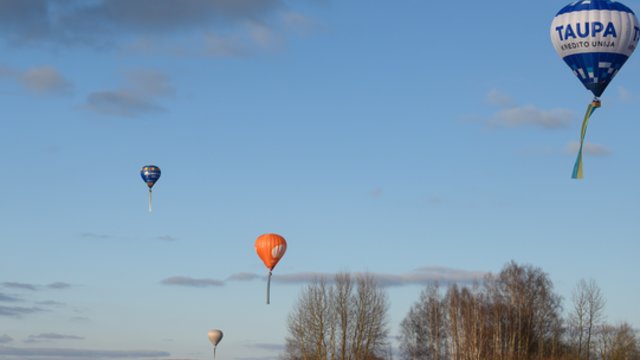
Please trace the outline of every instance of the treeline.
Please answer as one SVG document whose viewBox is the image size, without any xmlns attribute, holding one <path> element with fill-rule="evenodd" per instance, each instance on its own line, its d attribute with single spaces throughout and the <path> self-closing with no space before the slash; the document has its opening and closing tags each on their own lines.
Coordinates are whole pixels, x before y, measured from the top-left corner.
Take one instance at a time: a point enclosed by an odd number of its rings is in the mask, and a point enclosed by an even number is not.
<svg viewBox="0 0 640 360">
<path fill-rule="evenodd" d="M 561 298 L 554 293 L 552 283 L 547 274 L 540 269 L 530 266 L 521 266 L 511 261 L 497 276 L 488 276 L 482 283 L 469 287 L 450 286 L 445 290 L 434 284 L 424 290 L 401 324 L 400 347 L 403 359 L 466 360 L 521 360 L 525 359 L 546 360 L 558 359 L 595 360 L 631 360 L 640 359 L 639 343 L 635 332 L 629 324 L 610 325 L 604 322 L 604 310 L 605 300 L 595 282 L 581 281 L 574 290 L 568 319 L 562 318 Z"/>
<path fill-rule="evenodd" d="M 398 339 L 400 346 L 395 358 L 413 360 L 640 360 L 640 343 L 635 330 L 627 323 L 607 324 L 604 317 L 605 298 L 594 281 L 581 281 L 575 286 L 565 319 L 560 296 L 555 293 L 548 275 L 538 268 L 510 262 L 498 274 L 487 276 L 483 281 L 472 285 L 451 284 L 445 287 L 435 284 L 427 286 L 401 322 Z M 355 280 L 348 274 L 339 274 L 330 285 L 325 279 L 319 279 L 303 291 L 294 309 L 289 315 L 287 344 L 284 358 L 288 360 L 372 360 L 393 359 L 388 334 L 387 310 L 389 306 L 386 294 L 370 275 L 360 275 Z"/>
</svg>

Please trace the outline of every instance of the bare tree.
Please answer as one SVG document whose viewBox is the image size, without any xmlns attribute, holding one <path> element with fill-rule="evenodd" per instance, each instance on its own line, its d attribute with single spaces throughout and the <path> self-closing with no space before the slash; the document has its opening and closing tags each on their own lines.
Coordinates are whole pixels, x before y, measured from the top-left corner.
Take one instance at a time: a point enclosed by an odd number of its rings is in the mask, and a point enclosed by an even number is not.
<svg viewBox="0 0 640 360">
<path fill-rule="evenodd" d="M 570 335 L 578 359 L 584 359 L 589 360 L 592 352 L 592 342 L 595 330 L 602 323 L 605 300 L 599 288 L 593 279 L 588 281 L 581 279 L 572 293 L 573 311 L 569 317 Z"/>
<path fill-rule="evenodd" d="M 448 348 L 446 332 L 447 326 L 447 321 L 445 305 L 441 295 L 438 283 L 429 284 L 426 289 L 422 291 L 419 301 L 415 303 L 401 323 L 401 340 L 400 349 L 404 358 L 412 360 L 442 360 L 447 359 L 448 353 Z"/>
<path fill-rule="evenodd" d="M 293 311 L 289 316 L 288 327 L 290 339 L 287 339 L 286 346 L 287 359 L 296 360 L 326 359 L 327 340 L 330 340 L 328 323 L 332 316 L 331 311 L 329 295 L 325 279 L 320 278 L 306 288 L 298 299 L 298 302 Z"/>
<path fill-rule="evenodd" d="M 627 322 L 617 326 L 605 324 L 599 327 L 594 346 L 599 359 L 604 360 L 635 360 L 640 359 L 640 350 L 636 333 L 632 327 Z"/>
<path fill-rule="evenodd" d="M 371 275 L 358 275 L 354 282 L 349 274 L 337 274 L 333 285 L 328 285 L 326 279 L 319 279 L 304 289 L 289 317 L 285 359 L 294 360 L 369 360 L 382 359 L 388 352 L 387 344 L 388 328 L 387 320 L 388 304 L 387 296 Z"/>
<path fill-rule="evenodd" d="M 488 277 L 485 282 L 489 295 L 487 300 L 490 304 L 492 317 L 493 351 L 498 351 L 492 358 L 509 360 L 530 359 L 543 359 L 553 355 L 559 341 L 561 323 L 560 312 L 560 297 L 553 292 L 553 286 L 547 274 L 540 269 L 529 265 L 521 266 L 512 261 L 495 277 Z"/>
<path fill-rule="evenodd" d="M 404 359 L 499 360 L 534 360 L 551 359 L 561 353 L 562 320 L 560 316 L 560 297 L 554 294 L 552 284 L 547 275 L 538 268 L 530 266 L 520 266 L 511 261 L 498 275 L 485 277 L 484 283 L 461 287 L 455 284 L 450 285 L 443 299 L 432 286 L 423 292 L 419 302 L 413 306 L 403 321 L 401 327 L 401 348 Z"/>
</svg>

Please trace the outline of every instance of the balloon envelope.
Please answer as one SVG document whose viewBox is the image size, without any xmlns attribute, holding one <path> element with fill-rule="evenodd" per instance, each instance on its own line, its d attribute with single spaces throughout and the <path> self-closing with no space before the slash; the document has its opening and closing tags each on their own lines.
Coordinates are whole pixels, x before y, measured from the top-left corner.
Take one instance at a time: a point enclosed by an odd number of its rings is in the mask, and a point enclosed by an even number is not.
<svg viewBox="0 0 640 360">
<path fill-rule="evenodd" d="M 223 336 L 223 332 L 221 330 L 215 329 L 211 329 L 213 330 L 209 330 L 208 335 L 209 340 L 214 346 L 214 347 L 222 340 Z"/>
<path fill-rule="evenodd" d="M 141 177 L 145 183 L 146 183 L 149 188 L 152 188 L 161 175 L 161 171 L 159 167 L 152 165 L 147 165 L 143 166 L 140 172 Z"/>
<path fill-rule="evenodd" d="M 268 233 L 259 236 L 255 242 L 255 248 L 258 255 L 262 260 L 268 269 L 272 270 L 280 260 L 286 251 L 287 244 L 284 238 L 278 234 Z"/>
<path fill-rule="evenodd" d="M 552 21 L 550 30 L 551 40 L 556 51 L 572 70 L 585 87 L 597 97 L 601 95 L 637 46 L 640 33 L 637 19 L 632 10 L 617 1 L 603 0 L 583 0 L 573 2 L 560 10 Z"/>
</svg>

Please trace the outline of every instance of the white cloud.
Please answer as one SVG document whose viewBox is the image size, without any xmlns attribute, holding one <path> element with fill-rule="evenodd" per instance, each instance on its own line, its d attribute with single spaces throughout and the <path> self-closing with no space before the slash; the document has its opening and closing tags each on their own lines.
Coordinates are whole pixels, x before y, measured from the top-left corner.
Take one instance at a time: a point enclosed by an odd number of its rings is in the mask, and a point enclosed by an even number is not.
<svg viewBox="0 0 640 360">
<path fill-rule="evenodd" d="M 6 306 L 0 306 L 0 316 L 14 317 L 19 318 L 23 316 L 45 311 L 46 310 L 36 307 L 22 307 L 16 306 L 12 307 Z"/>
<path fill-rule="evenodd" d="M 156 71 L 146 70 L 129 71 L 125 77 L 125 83 L 122 88 L 114 90 L 96 91 L 89 94 L 83 107 L 100 114 L 124 117 L 137 117 L 145 114 L 163 112 L 167 109 L 157 104 L 157 98 L 164 96 L 171 95 L 175 92 L 167 75 Z"/>
<path fill-rule="evenodd" d="M 629 103 L 635 102 L 636 98 L 632 92 L 626 88 L 621 86 L 618 89 L 618 96 L 622 102 Z"/>
<path fill-rule="evenodd" d="M 411 272 L 402 274 L 380 273 L 365 273 L 374 277 L 383 286 L 425 285 L 436 281 L 442 283 L 466 283 L 480 280 L 488 273 L 480 271 L 471 271 L 441 267 L 422 267 Z M 200 279 L 184 276 L 177 276 L 166 278 L 160 282 L 165 285 L 173 285 L 191 287 L 224 286 L 226 281 L 248 281 L 265 278 L 265 275 L 260 275 L 253 273 L 236 273 L 231 275 L 224 281 L 209 279 Z M 299 273 L 281 274 L 273 274 L 272 281 L 287 284 L 304 284 L 312 282 L 322 278 L 329 282 L 335 281 L 336 273 L 308 272 L 297 272 Z M 356 276 L 366 274 L 362 273 L 356 272 L 351 274 Z"/>
<path fill-rule="evenodd" d="M 249 27 L 249 36 L 253 43 L 259 46 L 264 49 L 272 49 L 280 45 L 281 41 L 280 39 L 271 28 L 260 23 L 251 23 Z"/>
<path fill-rule="evenodd" d="M 287 11 L 281 14 L 282 23 L 285 27 L 292 30 L 296 33 L 300 35 L 305 35 L 309 33 L 320 26 L 308 17 L 300 13 L 292 11 Z"/>
<path fill-rule="evenodd" d="M 28 290 L 34 291 L 37 290 L 37 286 L 32 284 L 16 282 L 3 282 L 2 285 L 7 288 L 19 289 Z"/>
<path fill-rule="evenodd" d="M 575 116 L 572 111 L 565 109 L 554 109 L 544 110 L 532 105 L 518 105 L 512 100 L 511 96 L 496 89 L 491 89 L 486 96 L 487 101 L 491 104 L 500 107 L 498 111 L 484 120 L 490 127 L 507 127 L 512 128 L 524 126 L 534 126 L 547 129 L 556 129 L 568 127 L 571 122 L 575 120 Z"/>
<path fill-rule="evenodd" d="M 542 110 L 532 106 L 517 106 L 500 110 L 500 111 L 488 119 L 488 124 L 492 126 L 503 127 L 516 127 L 526 125 L 530 125 L 550 129 L 554 129 L 567 127 L 575 118 L 574 114 L 570 110 L 562 109 Z"/>
<path fill-rule="evenodd" d="M 0 66 L 0 78 L 4 78 L 19 84 L 32 93 L 40 95 L 59 95 L 69 93 L 72 88 L 72 84 L 57 70 L 53 67 L 48 65 L 35 67 L 24 70 L 12 68 L 4 66 Z"/>
<path fill-rule="evenodd" d="M 21 358 L 46 357 L 85 359 L 102 359 L 139 358 L 162 357 L 170 356 L 170 352 L 162 351 L 136 350 L 108 350 L 86 349 L 60 348 L 36 348 L 0 347 L 0 355 L 12 356 Z"/>
<path fill-rule="evenodd" d="M 608 156 L 612 154 L 612 151 L 603 145 L 585 142 L 583 145 L 583 154 L 595 156 Z M 574 155 L 578 153 L 579 147 L 579 142 L 570 142 L 566 147 L 566 152 Z"/>
<path fill-rule="evenodd" d="M 33 343 L 50 341 L 57 340 L 82 340 L 85 338 L 81 336 L 70 335 L 55 333 L 43 333 L 36 335 L 31 335 L 23 342 L 28 343 Z"/>
<path fill-rule="evenodd" d="M 63 282 L 55 282 L 47 285 L 48 288 L 55 289 L 65 289 L 71 287 L 71 285 L 67 283 Z"/>
<path fill-rule="evenodd" d="M 54 94 L 65 93 L 69 91 L 72 85 L 55 69 L 49 66 L 44 66 L 42 67 L 33 68 L 24 72 L 21 76 L 22 83 L 27 89 L 35 93 L 42 94 Z"/>
<path fill-rule="evenodd" d="M 372 276 L 384 287 L 394 286 L 417 285 L 426 285 L 434 282 L 447 283 L 466 283 L 480 280 L 488 273 L 477 271 L 470 271 L 440 267 L 423 267 L 408 273 L 401 274 L 379 273 L 366 273 Z M 334 281 L 335 274 L 327 273 L 303 272 L 304 273 L 284 274 L 273 275 L 273 281 L 283 283 L 306 283 L 314 281 L 320 278 L 324 278 L 328 281 Z M 354 275 L 364 274 L 355 272 Z"/>
<path fill-rule="evenodd" d="M 4 344 L 14 341 L 12 340 L 14 339 L 6 334 L 2 334 L 4 335 L 0 336 L 0 344 Z"/>
<path fill-rule="evenodd" d="M 86 232 L 79 235 L 83 238 L 92 239 L 104 240 L 102 239 L 110 239 L 114 237 L 112 235 L 104 234 L 90 233 L 92 232 Z"/>
<path fill-rule="evenodd" d="M 171 285 L 189 287 L 210 287 L 212 286 L 217 287 L 224 286 L 224 282 L 219 280 L 202 278 L 198 279 L 184 276 L 174 276 L 165 279 L 161 281 L 162 284 L 167 285 Z"/>
<path fill-rule="evenodd" d="M 287 31 L 303 34 L 309 33 L 314 27 L 313 22 L 303 15 L 292 11 L 283 0 L 180 0 L 142 0 L 130 1 L 108 0 L 95 1 L 73 0 L 36 0 L 24 1 L 0 1 L 0 41 L 16 46 L 49 45 L 53 47 L 86 46 L 104 49 L 124 45 L 125 49 L 149 52 L 171 52 L 180 49 L 177 53 L 202 55 L 202 50 L 211 55 L 235 56 L 251 53 L 253 49 L 271 49 L 281 44 Z M 212 33 L 217 35 L 206 35 L 207 50 L 201 48 L 203 35 Z"/>
<path fill-rule="evenodd" d="M 494 105 L 503 106 L 511 106 L 513 102 L 512 98 L 508 95 L 499 91 L 499 90 L 495 89 L 491 89 L 487 95 L 487 100 L 490 104 Z"/>
<path fill-rule="evenodd" d="M 174 89 L 168 76 L 161 72 L 150 70 L 143 70 L 131 71 L 126 73 L 127 83 L 127 88 L 131 90 L 131 92 L 135 93 L 141 96 L 152 97 L 172 95 L 174 94 Z"/>
<path fill-rule="evenodd" d="M 252 273 L 235 273 L 237 274 L 233 274 L 227 278 L 227 281 L 248 281 L 253 280 L 260 277 L 259 276 L 259 275 Z"/>
<path fill-rule="evenodd" d="M 247 55 L 248 52 L 243 44 L 241 37 L 235 34 L 226 36 L 209 32 L 205 33 L 203 38 L 204 42 L 204 50 L 207 55 L 217 57 L 234 57 Z"/>
<path fill-rule="evenodd" d="M 125 90 L 116 90 L 114 91 L 100 91 L 91 93 L 87 98 L 85 105 L 87 109 L 106 115 L 113 115 L 123 117 L 136 117 L 144 114 L 161 112 L 165 109 L 154 103 L 150 100 L 141 96 Z"/>
<path fill-rule="evenodd" d="M 23 301 L 23 300 L 17 297 L 1 293 L 0 294 L 0 301 L 3 302 L 19 302 Z"/>
<path fill-rule="evenodd" d="M 4 25 L 0 29 L 0 33 L 9 43 L 18 44 L 50 43 L 70 45 L 85 44 L 102 44 L 110 39 L 133 34 L 165 34 L 212 27 L 217 28 L 231 27 L 246 21 L 265 21 L 284 7 L 280 0 L 205 0 L 143 0 L 129 1 L 107 0 L 99 1 L 67 0 L 62 2 L 58 0 L 40 0 L 20 1 L 0 1 L 0 19 Z"/>
<path fill-rule="evenodd" d="M 172 236 L 168 235 L 164 235 L 162 236 L 158 236 L 153 238 L 153 240 L 157 240 L 161 241 L 170 242 L 177 241 L 178 239 L 179 238 Z"/>
<path fill-rule="evenodd" d="M 258 349 L 264 351 L 273 352 L 277 352 L 281 353 L 285 351 L 286 346 L 283 344 L 261 343 L 254 343 L 256 344 L 252 344 L 244 345 L 248 348 Z"/>
<path fill-rule="evenodd" d="M 380 198 L 383 194 L 383 189 L 379 187 L 376 187 L 369 191 L 369 195 L 374 198 Z"/>
</svg>

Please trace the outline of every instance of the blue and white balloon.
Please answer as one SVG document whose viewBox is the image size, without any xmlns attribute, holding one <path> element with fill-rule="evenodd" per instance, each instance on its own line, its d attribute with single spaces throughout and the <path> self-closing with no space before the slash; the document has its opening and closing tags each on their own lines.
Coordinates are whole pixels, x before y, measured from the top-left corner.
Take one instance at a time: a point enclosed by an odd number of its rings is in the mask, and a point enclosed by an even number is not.
<svg viewBox="0 0 640 360">
<path fill-rule="evenodd" d="M 606 88 L 636 48 L 640 35 L 638 20 L 632 10 L 617 1 L 605 0 L 582 0 L 573 2 L 560 10 L 552 21 L 550 32 L 552 42 L 555 49 L 561 57 L 569 66 L 585 87 L 593 93 L 595 97 L 600 97 Z"/>
</svg>

